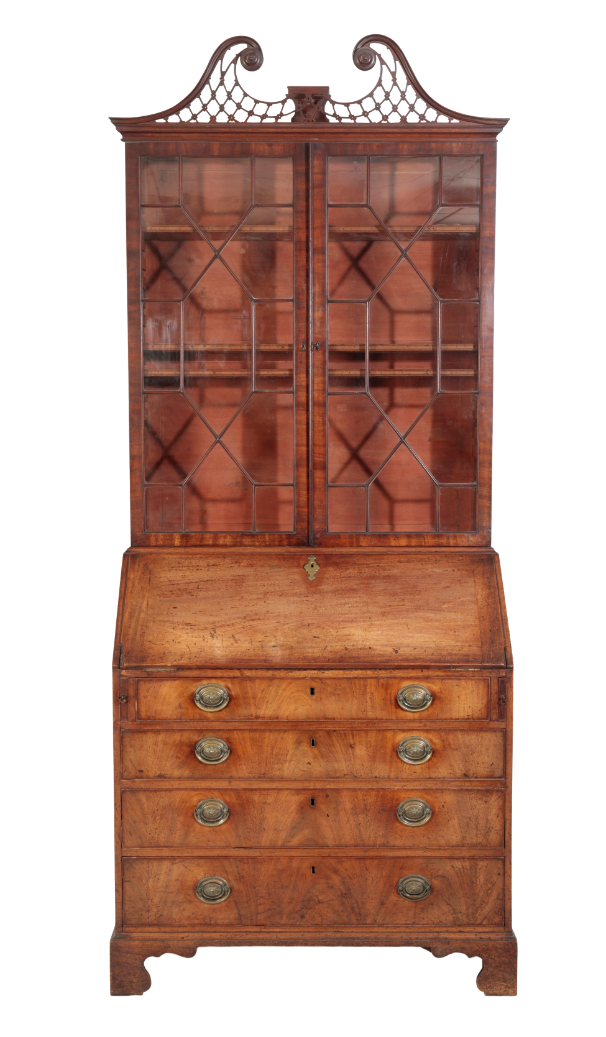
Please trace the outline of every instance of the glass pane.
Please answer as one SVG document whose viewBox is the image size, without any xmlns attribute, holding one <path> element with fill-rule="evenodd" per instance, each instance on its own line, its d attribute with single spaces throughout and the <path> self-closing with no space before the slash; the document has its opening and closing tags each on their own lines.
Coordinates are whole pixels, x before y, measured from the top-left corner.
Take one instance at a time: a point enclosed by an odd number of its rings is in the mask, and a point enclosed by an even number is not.
<svg viewBox="0 0 606 1037">
<path fill-rule="evenodd" d="M 472 532 L 477 529 L 476 508 L 476 487 L 441 487 L 440 492 L 440 530 L 447 532 Z"/>
<path fill-rule="evenodd" d="M 293 211 L 291 207 L 275 208 L 254 208 L 234 238 L 222 252 L 222 257 L 229 267 L 255 298 L 293 298 Z"/>
<path fill-rule="evenodd" d="M 357 234 L 330 233 L 328 245 L 328 273 L 329 295 L 330 299 L 368 299 L 402 255 L 398 246 L 384 234 L 382 239 L 373 231 L 365 230 L 361 228 Z M 362 214 L 369 210 L 356 210 Z M 333 210 L 339 214 L 342 210 Z"/>
<path fill-rule="evenodd" d="M 145 517 L 145 528 L 149 531 L 182 531 L 182 490 L 180 486 L 147 486 L 145 493 L 146 508 Z"/>
<path fill-rule="evenodd" d="M 292 394 L 254 393 L 221 439 L 254 482 L 292 483 L 294 459 L 294 423 Z"/>
<path fill-rule="evenodd" d="M 476 480 L 476 397 L 471 394 L 440 394 L 431 405 L 406 439 L 436 479 L 442 483 L 470 483 Z"/>
<path fill-rule="evenodd" d="M 371 532 L 434 532 L 436 528 L 436 487 L 426 472 L 406 447 L 401 445 L 369 487 L 369 528 Z"/>
<path fill-rule="evenodd" d="M 293 200 L 293 162 L 291 157 L 277 158 L 261 158 L 257 157 L 254 161 L 255 178 L 254 185 L 255 204 L 290 204 Z"/>
<path fill-rule="evenodd" d="M 438 302 L 408 261 L 404 260 L 395 268 L 369 305 L 369 383 L 371 394 L 403 434 L 437 391 Z"/>
<path fill-rule="evenodd" d="M 178 484 L 183 481 L 213 443 L 214 437 L 186 399 L 178 393 L 147 393 L 144 398 L 145 409 L 144 420 L 145 424 L 144 441 L 145 475 L 146 482 Z"/>
<path fill-rule="evenodd" d="M 477 297 L 478 281 L 479 211 L 473 208 L 455 207 L 442 207 L 432 218 L 429 225 L 411 247 L 408 254 L 420 272 L 439 297 L 443 299 L 469 299 Z"/>
<path fill-rule="evenodd" d="M 443 303 L 441 307 L 442 318 L 441 325 L 441 391 L 474 391 L 477 387 L 477 328 L 478 306 L 473 303 Z"/>
<path fill-rule="evenodd" d="M 341 390 L 363 389 L 365 385 L 365 354 L 366 332 L 366 304 L 345 303 L 329 303 L 328 310 L 329 360 L 328 371 L 328 383 L 330 391 Z"/>
<path fill-rule="evenodd" d="M 252 485 L 221 445 L 217 443 L 184 487 L 185 529 L 191 531 L 252 531 Z"/>
<path fill-rule="evenodd" d="M 143 294 L 149 299 L 182 299 L 202 273 L 213 256 L 212 250 L 195 229 L 179 207 L 171 208 L 145 208 L 141 210 L 142 220 L 142 257 L 141 261 Z"/>
<path fill-rule="evenodd" d="M 442 199 L 443 203 L 473 204 L 480 202 L 481 172 L 481 160 L 479 156 L 473 157 L 456 157 L 444 156 L 443 161 L 443 192 Z"/>
<path fill-rule="evenodd" d="M 182 204 L 216 247 L 223 243 L 241 221 L 252 203 L 252 187 L 251 158 L 238 158 L 213 157 L 209 158 L 182 158 Z"/>
<path fill-rule="evenodd" d="M 365 483 L 386 459 L 398 442 L 397 435 L 372 401 L 364 394 L 349 395 L 340 394 L 329 397 L 328 462 L 328 483 Z"/>
<path fill-rule="evenodd" d="M 179 204 L 179 158 L 157 158 L 141 157 L 141 200 L 143 204 L 162 205 Z"/>
<path fill-rule="evenodd" d="M 260 389 L 293 389 L 293 365 L 294 361 L 293 344 L 293 303 L 282 302 L 259 302 L 255 304 L 255 386 Z"/>
<path fill-rule="evenodd" d="M 220 432 L 234 415 L 252 390 L 251 364 L 252 352 L 252 304 L 247 294 L 220 260 L 216 260 L 184 303 L 184 373 L 186 393 L 216 432 Z"/>
<path fill-rule="evenodd" d="M 294 486 L 255 486 L 255 512 L 256 516 L 255 529 L 259 531 L 294 531 Z"/>
<path fill-rule="evenodd" d="M 166 388 L 178 390 L 180 385 L 180 304 L 169 302 L 145 302 L 142 307 L 144 371 L 144 385 L 146 389 L 157 389 Z"/>
<path fill-rule="evenodd" d="M 367 173 L 367 157 L 352 157 L 330 156 L 328 160 L 328 200 L 330 204 L 335 203 L 345 204 L 366 203 Z"/>
<path fill-rule="evenodd" d="M 364 532 L 366 528 L 365 512 L 366 508 L 366 487 L 330 487 L 328 491 L 328 532 Z"/>
<path fill-rule="evenodd" d="M 373 208 L 401 241 L 406 242 L 424 224 L 439 202 L 439 159 L 430 157 L 379 156 L 370 159 L 370 202 Z"/>
</svg>

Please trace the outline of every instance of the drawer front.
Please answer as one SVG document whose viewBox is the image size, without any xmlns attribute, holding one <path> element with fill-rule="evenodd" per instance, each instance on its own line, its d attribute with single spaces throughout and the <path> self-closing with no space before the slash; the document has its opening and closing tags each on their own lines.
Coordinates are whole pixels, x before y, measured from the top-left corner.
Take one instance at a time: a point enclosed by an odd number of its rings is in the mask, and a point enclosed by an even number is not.
<svg viewBox="0 0 606 1037">
<path fill-rule="evenodd" d="M 137 718 L 143 720 L 199 720 L 202 712 L 193 699 L 197 689 L 206 684 L 219 684 L 228 692 L 229 701 L 219 714 L 226 719 L 283 719 L 287 720 L 346 719 L 397 719 L 415 713 L 403 711 L 396 701 L 398 692 L 409 685 L 418 684 L 427 689 L 433 701 L 421 714 L 428 719 L 488 719 L 489 678 L 418 678 L 413 674 L 402 678 L 370 679 L 261 679 L 209 677 L 205 679 L 137 679 Z"/>
<path fill-rule="evenodd" d="M 402 849 L 412 847 L 501 847 L 504 839 L 504 793 L 498 790 L 371 789 L 367 790 L 340 789 L 278 790 L 234 789 L 217 785 L 211 789 L 185 790 L 125 790 L 122 796 L 123 846 L 128 847 L 180 847 L 192 849 L 291 847 L 385 847 Z M 209 826 L 196 820 L 194 813 L 199 803 L 216 799 L 228 807 L 227 820 Z M 428 822 L 421 815 L 422 824 L 404 824 L 397 816 L 398 806 L 411 800 L 421 800 L 431 811 Z"/>
<path fill-rule="evenodd" d="M 124 858 L 124 924 L 131 928 L 173 926 L 193 928 L 210 926 L 269 925 L 295 927 L 305 925 L 503 926 L 504 865 L 502 859 L 453 859 L 422 857 L 382 858 L 199 858 L 184 859 Z M 199 881 L 214 875 L 227 882 L 230 892 L 226 899 L 216 903 L 205 903 L 195 894 Z M 432 890 L 423 900 L 405 900 L 398 892 L 398 882 L 407 875 L 419 875 L 428 880 Z"/>
<path fill-rule="evenodd" d="M 291 731 L 214 730 L 213 737 L 220 737 L 229 747 L 229 756 L 223 762 L 210 765 L 199 761 L 195 753 L 196 744 L 208 733 L 203 730 L 170 731 L 128 730 L 122 732 L 122 765 L 124 778 L 201 778 L 215 782 L 227 777 L 248 778 L 302 778 L 310 780 L 322 777 L 393 778 L 419 781 L 430 777 L 449 778 L 498 778 L 503 776 L 504 760 L 504 735 L 502 731 L 454 731 L 418 728 L 413 731 L 364 729 L 353 731 Z M 430 742 L 433 753 L 424 763 L 412 764 L 402 761 L 396 752 L 403 738 L 418 735 Z"/>
</svg>

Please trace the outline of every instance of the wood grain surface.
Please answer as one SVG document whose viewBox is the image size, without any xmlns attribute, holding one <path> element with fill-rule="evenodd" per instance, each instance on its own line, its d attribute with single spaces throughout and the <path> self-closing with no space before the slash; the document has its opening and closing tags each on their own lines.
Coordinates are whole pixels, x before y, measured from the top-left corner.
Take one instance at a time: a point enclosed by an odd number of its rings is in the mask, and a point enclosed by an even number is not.
<svg viewBox="0 0 606 1037">
<path fill-rule="evenodd" d="M 242 549 L 227 551 L 174 550 L 134 551 L 130 557 L 120 640 L 124 666 L 299 667 L 384 667 L 424 665 L 504 666 L 505 641 L 493 552 L 403 551 L 394 554 L 358 551 L 354 554 L 323 551 L 315 553 L 321 570 L 312 582 L 303 568 L 309 552 Z"/>
<path fill-rule="evenodd" d="M 122 795 L 123 847 L 182 847 L 204 849 L 243 847 L 388 847 L 392 848 L 427 847 L 502 847 L 504 836 L 504 792 L 496 790 L 450 790 L 427 787 L 386 790 L 321 789 L 285 790 L 232 789 L 218 784 L 196 790 L 123 790 Z M 194 809 L 202 799 L 221 799 L 229 808 L 229 819 L 218 827 L 205 827 L 194 819 Z M 399 803 L 410 798 L 422 798 L 432 810 L 430 821 L 419 827 L 404 826 L 396 817 Z"/>
<path fill-rule="evenodd" d="M 410 730 L 381 730 L 366 728 L 354 732 L 321 730 L 315 736 L 308 731 L 284 730 L 279 731 L 230 729 L 224 739 L 232 752 L 222 764 L 201 763 L 193 752 L 197 743 L 205 734 L 203 726 L 198 730 L 170 731 L 126 730 L 122 732 L 122 762 L 124 778 L 197 778 L 213 782 L 229 777 L 282 778 L 358 777 L 395 778 L 401 777 L 418 781 L 433 777 L 472 778 L 497 778 L 503 776 L 504 760 L 504 732 L 491 730 L 474 732 L 433 729 L 426 733 L 420 723 L 414 733 L 429 738 L 434 754 L 423 764 L 404 763 L 397 754 L 397 746 L 404 737 L 413 734 Z M 213 735 L 221 737 L 220 729 L 213 727 Z"/>
<path fill-rule="evenodd" d="M 268 677 L 256 679 L 232 678 L 213 671 L 201 679 L 138 679 L 136 690 L 136 717 L 140 720 L 190 720 L 199 722 L 204 714 L 194 703 L 194 693 L 201 684 L 214 681 L 226 688 L 230 696 L 229 705 L 218 713 L 206 715 L 216 720 L 265 719 L 287 720 L 344 719 L 413 719 L 417 714 L 403 711 L 397 703 L 396 697 L 399 690 L 408 684 L 419 683 L 430 691 L 434 700 L 422 714 L 422 720 L 488 719 L 489 678 L 423 678 L 412 676 L 405 679 L 314 679 L 296 678 L 281 680 Z"/>
<path fill-rule="evenodd" d="M 483 859 L 405 858 L 343 858 L 305 859 L 223 858 L 152 859 L 124 858 L 125 926 L 199 926 L 341 924 L 405 926 L 436 925 L 503 925 L 503 860 L 498 858 Z M 223 877 L 231 887 L 229 899 L 217 904 L 205 904 L 194 894 L 198 880 L 211 875 Z M 408 874 L 421 874 L 429 880 L 433 892 L 419 903 L 406 900 L 397 893 L 398 880 Z"/>
</svg>

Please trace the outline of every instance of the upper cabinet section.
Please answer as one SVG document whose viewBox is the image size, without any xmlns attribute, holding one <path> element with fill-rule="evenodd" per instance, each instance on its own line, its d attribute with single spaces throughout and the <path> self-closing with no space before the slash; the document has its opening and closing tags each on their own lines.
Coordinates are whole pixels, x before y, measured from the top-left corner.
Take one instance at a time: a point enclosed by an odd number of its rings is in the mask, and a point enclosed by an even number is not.
<svg viewBox="0 0 606 1037">
<path fill-rule="evenodd" d="M 243 36 L 219 47 L 195 90 L 172 109 L 143 118 L 114 120 L 127 142 L 132 521 L 134 545 L 211 545 L 457 546 L 490 544 L 490 494 L 495 138 L 506 120 L 476 119 L 439 106 L 421 89 L 400 49 L 386 37 L 362 39 L 354 50 L 354 63 L 375 77 L 369 94 L 353 102 L 334 102 L 327 87 L 289 87 L 286 99 L 273 103 L 256 101 L 239 84 L 238 67 L 254 71 L 264 60 L 257 42 Z"/>
</svg>

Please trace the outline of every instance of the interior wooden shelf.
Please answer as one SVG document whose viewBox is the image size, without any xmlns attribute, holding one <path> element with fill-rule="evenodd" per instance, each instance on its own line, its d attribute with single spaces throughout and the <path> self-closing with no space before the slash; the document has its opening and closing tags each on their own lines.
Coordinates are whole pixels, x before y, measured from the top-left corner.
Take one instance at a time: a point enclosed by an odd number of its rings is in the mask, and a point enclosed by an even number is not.
<svg viewBox="0 0 606 1037">
<path fill-rule="evenodd" d="M 371 369 L 368 374 L 372 377 L 433 377 L 436 372 L 430 369 Z M 184 377 L 206 378 L 210 377 L 225 378 L 249 378 L 249 371 L 223 370 L 216 370 L 212 369 L 201 371 L 184 369 Z M 163 370 L 145 371 L 145 378 L 178 378 L 180 373 L 178 368 Z M 329 368 L 329 375 L 339 377 L 350 377 L 364 375 L 365 369 L 361 368 L 339 369 Z M 292 368 L 286 369 L 261 369 L 256 372 L 258 376 L 285 377 L 292 375 Z M 474 377 L 476 372 L 472 369 L 459 369 L 447 370 L 443 369 L 441 373 L 443 377 Z"/>
<path fill-rule="evenodd" d="M 236 370 L 218 370 L 210 369 L 205 371 L 184 369 L 184 377 L 189 378 L 249 378 L 250 371 Z M 180 373 L 178 368 L 173 369 L 152 371 L 144 371 L 145 378 L 178 378 Z M 265 369 L 257 370 L 257 376 L 283 377 L 292 376 L 292 368 L 286 369 Z"/>
<path fill-rule="evenodd" d="M 269 233 L 292 234 L 293 226 L 276 224 L 268 225 L 255 224 L 241 227 L 237 229 L 237 234 L 246 233 Z M 143 227 L 144 234 L 173 233 L 183 234 L 187 233 L 198 234 L 197 229 L 190 225 L 160 225 Z M 227 237 L 234 233 L 235 227 L 217 226 L 206 226 L 200 225 L 201 230 L 209 234 L 220 234 Z"/>
<path fill-rule="evenodd" d="M 396 369 L 374 369 L 370 368 L 369 373 L 370 377 L 433 377 L 436 372 L 430 369 L 408 369 L 404 368 Z M 364 375 L 364 368 L 350 369 L 341 369 L 329 368 L 329 376 L 346 377 L 357 376 Z M 441 371 L 442 376 L 449 377 L 474 377 L 476 372 L 472 369 L 466 369 L 444 370 Z"/>
<path fill-rule="evenodd" d="M 193 352 L 252 352 L 252 345 L 225 344 L 184 344 L 184 353 Z M 293 345 L 276 345 L 260 344 L 255 347 L 255 352 L 292 352 Z M 143 348 L 145 352 L 151 351 L 170 352 L 174 352 L 179 353 L 181 348 L 177 345 L 149 344 L 144 344 Z"/>
<path fill-rule="evenodd" d="M 252 352 L 252 346 L 248 345 L 222 344 L 185 344 L 183 352 Z M 430 344 L 380 344 L 369 346 L 369 352 L 437 352 L 437 347 Z M 181 348 L 177 345 L 151 344 L 144 344 L 143 348 L 145 352 L 157 351 L 167 353 L 179 353 Z M 255 352 L 292 352 L 293 345 L 282 345 L 260 344 L 255 347 Z M 332 352 L 364 352 L 365 348 L 364 344 L 340 344 L 327 347 Z M 443 344 L 441 348 L 442 352 L 473 352 L 477 347 L 473 344 Z"/>
<path fill-rule="evenodd" d="M 333 233 L 360 234 L 383 234 L 386 239 L 390 236 L 385 229 L 379 225 L 372 227 L 329 225 L 328 229 L 329 235 Z M 423 233 L 459 233 L 474 234 L 478 232 L 478 228 L 474 225 L 446 224 L 437 224 L 424 228 Z M 414 226 L 405 226 L 387 225 L 389 231 L 394 234 L 413 235 L 419 231 L 422 224 Z"/>
<path fill-rule="evenodd" d="M 404 344 L 402 345 L 384 344 L 378 345 L 369 345 L 369 352 L 437 352 L 437 347 L 430 344 Z M 342 351 L 343 352 L 364 352 L 365 348 L 364 344 L 356 344 L 354 345 L 329 345 L 328 349 L 332 352 Z M 474 351 L 476 348 L 474 344 L 443 344 L 440 349 L 444 352 Z"/>
<path fill-rule="evenodd" d="M 387 230 L 381 226 L 332 225 L 327 228 L 329 237 L 334 234 L 355 234 L 363 237 L 380 235 L 389 241 L 390 234 L 410 237 L 418 233 L 421 225 L 413 226 L 389 226 Z M 293 234 L 293 227 L 285 225 L 270 225 L 256 224 L 239 227 L 235 232 L 236 236 L 243 234 Z M 476 225 L 436 224 L 423 229 L 422 234 L 476 234 L 480 231 Z M 143 233 L 147 235 L 168 234 L 187 234 L 198 235 L 198 230 L 190 225 L 160 225 L 143 227 Z M 234 234 L 234 227 L 200 225 L 200 230 L 209 235 L 221 234 L 224 238 Z"/>
</svg>

